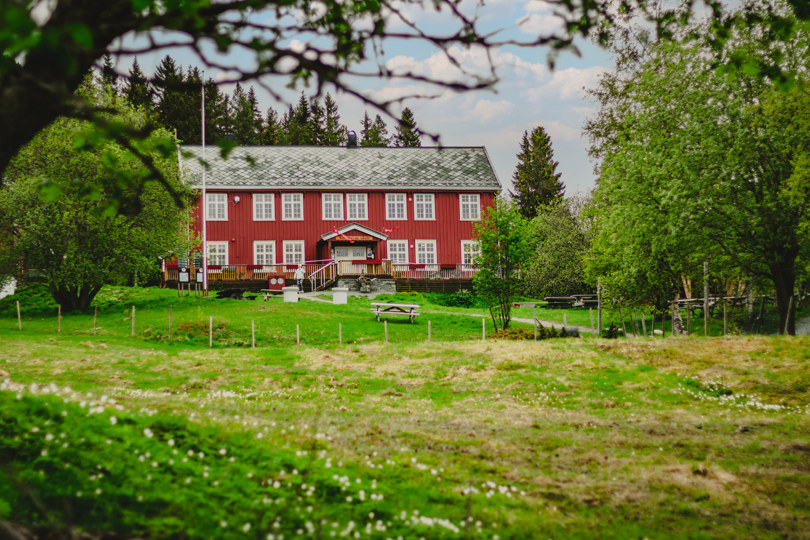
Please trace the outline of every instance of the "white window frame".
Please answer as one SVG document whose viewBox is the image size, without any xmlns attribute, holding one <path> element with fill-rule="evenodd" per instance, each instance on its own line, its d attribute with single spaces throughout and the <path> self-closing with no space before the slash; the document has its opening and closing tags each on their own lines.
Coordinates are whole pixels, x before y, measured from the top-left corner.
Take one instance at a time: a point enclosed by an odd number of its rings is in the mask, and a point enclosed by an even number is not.
<svg viewBox="0 0 810 540">
<path fill-rule="evenodd" d="M 465 194 L 461 193 L 459 197 L 460 211 L 460 221 L 480 221 L 480 194 Z"/>
<path fill-rule="evenodd" d="M 343 201 L 343 193 L 321 193 L 322 203 L 322 220 L 327 221 L 340 221 L 344 220 Z M 337 208 L 338 212 L 334 212 Z M 327 215 L 330 213 L 335 215 Z"/>
<path fill-rule="evenodd" d="M 255 265 L 268 266 L 272 266 L 276 264 L 276 242 L 272 240 L 255 240 L 253 243 L 253 260 Z"/>
<path fill-rule="evenodd" d="M 274 194 L 270 193 L 254 193 L 252 197 L 253 199 L 253 221 L 275 221 L 275 211 Z"/>
<path fill-rule="evenodd" d="M 303 193 L 282 193 L 282 221 L 304 221 Z"/>
<path fill-rule="evenodd" d="M 304 240 L 285 240 L 283 243 L 283 256 L 285 265 L 302 264 L 305 262 L 305 244 Z M 300 250 L 298 250 L 294 249 L 296 246 L 300 246 Z M 296 255 L 300 252 L 300 260 Z"/>
<path fill-rule="evenodd" d="M 208 265 L 228 266 L 228 256 L 229 246 L 227 241 L 209 241 L 207 244 L 207 249 Z"/>
<path fill-rule="evenodd" d="M 415 242 L 415 250 L 416 264 L 433 265 L 437 265 L 437 241 L 434 239 L 417 239 Z M 432 249 L 422 249 L 423 245 L 425 247 L 432 246 Z M 432 258 L 432 261 L 428 260 Z"/>
<path fill-rule="evenodd" d="M 228 197 L 227 193 L 206 193 L 206 221 L 228 221 Z"/>
<path fill-rule="evenodd" d="M 475 259 L 480 253 L 480 243 L 473 240 L 461 240 L 461 263 L 465 269 L 472 269 L 474 264 Z"/>
<path fill-rule="evenodd" d="M 391 260 L 392 264 L 408 264 L 409 259 L 408 240 L 387 240 L 387 249 L 388 259 Z M 392 250 L 392 246 L 404 246 L 404 249 Z M 400 257 L 395 258 L 394 255 L 404 255 L 404 260 Z"/>
<path fill-rule="evenodd" d="M 395 221 L 407 220 L 407 193 L 386 193 L 386 220 Z"/>
<path fill-rule="evenodd" d="M 346 219 L 349 221 L 364 221 L 368 220 L 368 195 L 365 193 L 346 193 Z"/>
<path fill-rule="evenodd" d="M 431 193 L 416 193 L 413 195 L 414 213 L 414 220 L 421 221 L 435 221 L 435 196 Z M 420 218 L 420 209 L 421 211 L 422 215 Z"/>
</svg>

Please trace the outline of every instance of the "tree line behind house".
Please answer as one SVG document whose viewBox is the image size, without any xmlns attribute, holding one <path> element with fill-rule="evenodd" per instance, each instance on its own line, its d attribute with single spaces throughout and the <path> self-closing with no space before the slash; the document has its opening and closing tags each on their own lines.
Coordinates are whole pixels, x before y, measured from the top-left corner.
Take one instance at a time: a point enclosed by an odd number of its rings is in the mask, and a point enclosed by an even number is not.
<svg viewBox="0 0 810 540">
<path fill-rule="evenodd" d="M 240 145 L 296 145 L 341 146 L 347 143 L 350 128 L 342 122 L 337 103 L 328 91 L 322 99 L 307 96 L 302 92 L 297 102 L 281 114 L 271 106 L 262 114 L 253 85 L 246 88 L 237 82 L 233 94 L 224 93 L 219 85 L 211 78 L 205 80 L 202 71 L 194 66 L 184 67 L 167 55 L 156 68 L 154 76 L 148 80 L 135 58 L 127 77 L 120 77 L 112 65 L 111 57 L 105 56 L 101 70 L 101 79 L 114 93 L 123 97 L 134 107 L 140 107 L 167 129 L 175 131 L 179 140 L 185 144 L 201 144 L 202 86 L 205 90 L 206 142 L 214 145 L 226 139 Z M 391 131 L 379 113 L 373 118 L 366 112 L 360 122 L 358 144 L 365 146 L 421 147 L 421 135 L 412 111 L 406 107 Z"/>
</svg>

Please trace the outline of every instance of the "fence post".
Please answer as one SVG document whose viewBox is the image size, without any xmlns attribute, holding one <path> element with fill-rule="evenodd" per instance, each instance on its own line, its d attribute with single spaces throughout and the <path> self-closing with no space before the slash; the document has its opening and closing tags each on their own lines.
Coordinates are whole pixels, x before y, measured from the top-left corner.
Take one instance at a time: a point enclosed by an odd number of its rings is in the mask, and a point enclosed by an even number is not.
<svg viewBox="0 0 810 540">
<path fill-rule="evenodd" d="M 134 304 L 131 308 L 131 337 L 133 337 L 134 339 L 135 333 L 135 307 Z"/>
<path fill-rule="evenodd" d="M 213 347 L 213 317 L 209 315 L 209 348 Z"/>
<path fill-rule="evenodd" d="M 98 307 L 94 305 L 94 310 L 93 329 L 93 335 L 97 335 L 97 319 Z"/>
<path fill-rule="evenodd" d="M 601 338 L 602 330 L 602 294 L 601 279 L 598 279 L 597 286 L 597 336 Z"/>
<path fill-rule="evenodd" d="M 593 312 L 593 308 L 589 306 L 590 323 L 592 334 L 592 335 L 595 334 L 595 330 Z"/>
<path fill-rule="evenodd" d="M 485 327 L 486 323 L 486 319 L 484 318 L 482 318 L 482 341 L 485 341 L 486 337 L 486 329 Z"/>
<path fill-rule="evenodd" d="M 251 333 L 252 331 L 251 346 L 253 348 L 255 348 L 255 320 L 252 319 L 251 322 Z"/>
<path fill-rule="evenodd" d="M 533 307 L 533 321 L 534 339 L 536 342 L 538 335 L 537 318 L 536 309 L 537 309 L 535 304 Z"/>
<path fill-rule="evenodd" d="M 57 332 L 61 334 L 61 304 L 58 304 L 57 309 L 58 307 L 57 326 Z"/>
<path fill-rule="evenodd" d="M 708 336 L 708 322 L 709 300 L 709 285 L 708 278 L 709 274 L 708 265 L 708 261 L 704 261 L 703 265 L 704 283 L 704 337 Z"/>
<path fill-rule="evenodd" d="M 724 336 L 726 336 L 728 332 L 728 324 L 727 303 L 724 297 L 723 302 L 723 332 Z"/>
<path fill-rule="evenodd" d="M 691 335 L 691 306 L 690 304 L 686 304 L 687 314 L 687 335 Z"/>
<path fill-rule="evenodd" d="M 21 316 L 20 303 L 18 299 L 16 302 L 16 306 L 18 322 L 18 330 L 21 331 L 22 329 L 21 320 Z"/>
</svg>

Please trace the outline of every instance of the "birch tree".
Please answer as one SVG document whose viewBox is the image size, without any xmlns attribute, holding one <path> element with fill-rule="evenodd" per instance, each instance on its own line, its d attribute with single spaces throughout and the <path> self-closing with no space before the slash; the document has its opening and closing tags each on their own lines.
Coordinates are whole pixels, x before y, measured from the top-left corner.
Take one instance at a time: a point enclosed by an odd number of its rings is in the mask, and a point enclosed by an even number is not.
<svg viewBox="0 0 810 540">
<path fill-rule="evenodd" d="M 603 108 L 587 128 L 592 140 L 592 152 L 600 161 L 599 179 L 592 207 L 598 226 L 590 268 L 618 292 L 651 296 L 661 303 L 667 303 L 661 296 L 678 294 L 682 275 L 693 271 L 697 262 L 711 257 L 771 281 L 776 299 L 781 329 L 795 332 L 793 293 L 797 268 L 810 240 L 802 231 L 808 219 L 810 180 L 805 166 L 810 138 L 810 92 L 800 68 L 810 59 L 807 36 L 797 32 L 789 47 L 777 47 L 783 66 L 795 74 L 792 79 L 769 79 L 753 68 L 759 60 L 774 56 L 774 47 L 765 27 L 757 28 L 735 27 L 723 53 L 730 58 L 747 58 L 752 69 L 720 69 L 702 44 L 712 36 L 713 28 L 696 28 L 691 35 L 703 35 L 703 39 L 661 42 L 650 47 L 640 61 L 621 61 L 615 75 L 606 77 L 595 94 Z"/>
</svg>

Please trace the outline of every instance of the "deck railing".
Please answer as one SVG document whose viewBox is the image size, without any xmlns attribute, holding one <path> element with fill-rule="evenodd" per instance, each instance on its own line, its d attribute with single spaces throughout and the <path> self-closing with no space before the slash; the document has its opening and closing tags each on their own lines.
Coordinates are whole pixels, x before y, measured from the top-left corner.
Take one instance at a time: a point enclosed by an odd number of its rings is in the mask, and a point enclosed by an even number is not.
<svg viewBox="0 0 810 540">
<path fill-rule="evenodd" d="M 471 265 L 459 264 L 403 264 L 393 263 L 389 260 L 365 261 L 343 261 L 321 260 L 304 262 L 305 276 L 315 289 L 340 276 L 390 276 L 396 279 L 471 279 L 475 272 Z M 288 280 L 293 280 L 297 264 L 277 264 L 273 265 L 208 265 L 208 281 L 217 281 L 267 280 L 272 276 L 283 276 Z M 167 266 L 163 272 L 164 281 L 178 281 L 178 267 Z M 189 281 L 195 282 L 197 268 L 191 267 L 189 271 Z"/>
<path fill-rule="evenodd" d="M 338 273 L 343 276 L 366 275 L 376 276 L 377 275 L 382 275 L 386 276 L 391 275 L 391 261 L 387 260 L 367 261 L 338 261 Z"/>
<path fill-rule="evenodd" d="M 337 276 L 337 263 L 331 259 L 308 275 L 311 286 L 311 290 L 317 290 L 336 278 Z"/>
<path fill-rule="evenodd" d="M 459 264 L 392 264 L 392 277 L 399 279 L 471 279 L 475 272 L 471 265 Z"/>
</svg>

